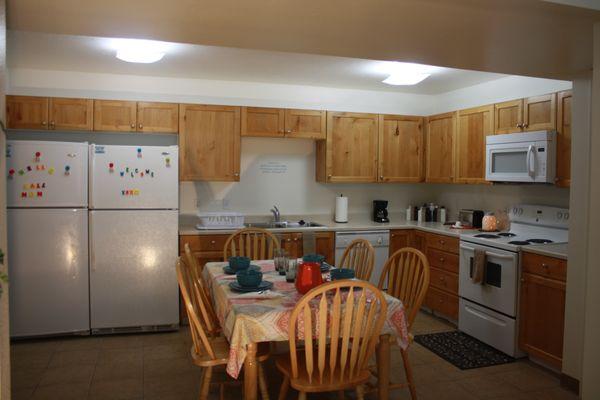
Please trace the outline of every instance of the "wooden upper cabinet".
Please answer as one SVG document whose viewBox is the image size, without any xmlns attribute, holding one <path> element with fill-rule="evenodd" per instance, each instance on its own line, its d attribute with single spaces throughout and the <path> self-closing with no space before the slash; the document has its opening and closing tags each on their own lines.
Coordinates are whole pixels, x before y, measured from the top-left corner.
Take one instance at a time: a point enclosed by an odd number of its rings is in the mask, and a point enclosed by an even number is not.
<svg viewBox="0 0 600 400">
<path fill-rule="evenodd" d="M 178 133 L 179 115 L 179 105 L 175 103 L 149 102 L 137 102 L 137 132 Z"/>
<path fill-rule="evenodd" d="M 523 125 L 523 99 L 518 99 L 494 104 L 494 134 L 502 134 L 520 132 Z"/>
<path fill-rule="evenodd" d="M 558 109 L 557 116 L 557 154 L 556 177 L 556 185 L 569 188 L 571 179 L 571 115 L 572 91 L 564 91 L 557 94 Z"/>
<path fill-rule="evenodd" d="M 7 110 L 7 127 L 10 129 L 48 129 L 48 97 L 18 96 L 6 96 Z"/>
<path fill-rule="evenodd" d="M 285 134 L 284 129 L 285 110 L 276 108 L 242 107 L 241 124 L 241 136 L 274 137 L 284 137 Z"/>
<path fill-rule="evenodd" d="M 335 112 L 327 112 L 327 140 L 317 142 L 317 180 L 323 182 L 377 182 L 378 120 L 378 114 Z"/>
<path fill-rule="evenodd" d="M 426 181 L 437 183 L 450 183 L 454 181 L 454 151 L 456 131 L 456 113 L 452 112 L 428 117 L 427 121 L 426 150 Z"/>
<path fill-rule="evenodd" d="M 180 119 L 179 125 L 180 129 L 179 145 L 180 149 L 180 167 L 181 181 L 239 181 L 240 175 L 240 107 L 181 104 L 179 113 Z"/>
<path fill-rule="evenodd" d="M 321 140 L 326 139 L 326 112 L 317 110 L 285 109 L 285 136 L 292 138 L 301 138 Z"/>
<path fill-rule="evenodd" d="M 494 106 L 491 105 L 458 111 L 458 125 L 456 137 L 456 173 L 455 182 L 460 183 L 487 183 L 485 180 L 486 156 L 486 136 L 493 134 Z"/>
<path fill-rule="evenodd" d="M 423 162 L 424 148 L 423 144 L 424 140 L 422 131 L 423 125 L 423 117 L 388 115 L 379 115 L 379 133 L 378 142 L 379 148 L 378 155 L 378 173 L 380 182 L 421 182 L 424 178 L 424 167 Z"/>
<path fill-rule="evenodd" d="M 94 100 L 94 130 L 102 131 L 123 132 L 135 132 L 137 120 L 137 103 L 133 101 L 103 100 Z"/>
<path fill-rule="evenodd" d="M 93 99 L 56 98 L 49 98 L 49 129 L 60 130 L 92 131 L 93 127 Z"/>
<path fill-rule="evenodd" d="M 523 117 L 524 127 L 525 132 L 526 131 L 552 130 L 556 129 L 556 93 L 553 93 L 545 95 L 531 97 L 524 99 Z"/>
</svg>

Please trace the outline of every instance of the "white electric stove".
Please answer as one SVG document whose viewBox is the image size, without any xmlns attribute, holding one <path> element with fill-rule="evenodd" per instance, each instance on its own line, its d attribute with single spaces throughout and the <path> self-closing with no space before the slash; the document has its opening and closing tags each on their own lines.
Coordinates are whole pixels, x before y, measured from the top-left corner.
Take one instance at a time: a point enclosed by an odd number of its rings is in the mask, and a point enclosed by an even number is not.
<svg viewBox="0 0 600 400">
<path fill-rule="evenodd" d="M 523 356 L 517 345 L 519 280 L 520 276 L 520 250 L 526 246 L 539 246 L 568 242 L 568 232 L 569 210 L 555 207 L 527 205 L 519 205 L 509 209 L 510 230 L 501 232 L 476 232 L 461 234 L 459 280 L 459 329 L 464 332 L 514 357 Z M 474 284 L 472 277 L 474 256 L 477 251 L 485 253 L 485 265 L 483 282 Z"/>
</svg>

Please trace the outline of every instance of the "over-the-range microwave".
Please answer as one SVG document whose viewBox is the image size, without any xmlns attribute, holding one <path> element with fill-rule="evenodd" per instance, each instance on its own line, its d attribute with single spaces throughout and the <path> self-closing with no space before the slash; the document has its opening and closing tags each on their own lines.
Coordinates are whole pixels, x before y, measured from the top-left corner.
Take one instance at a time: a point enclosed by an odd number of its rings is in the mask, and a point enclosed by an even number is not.
<svg viewBox="0 0 600 400">
<path fill-rule="evenodd" d="M 531 132 L 486 136 L 486 181 L 507 182 L 554 183 L 556 171 L 556 131 L 537 131 Z"/>
</svg>

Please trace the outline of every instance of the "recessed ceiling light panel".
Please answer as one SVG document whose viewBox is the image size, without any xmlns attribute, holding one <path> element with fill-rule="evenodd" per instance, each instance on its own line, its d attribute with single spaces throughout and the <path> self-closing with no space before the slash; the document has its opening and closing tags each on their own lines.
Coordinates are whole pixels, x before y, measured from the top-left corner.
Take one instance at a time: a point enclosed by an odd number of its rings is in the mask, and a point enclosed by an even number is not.
<svg viewBox="0 0 600 400">
<path fill-rule="evenodd" d="M 134 63 L 153 63 L 161 60 L 164 56 L 166 52 L 166 43 L 157 41 L 133 39 L 113 39 L 113 46 L 116 51 L 116 57 L 123 61 Z"/>
<path fill-rule="evenodd" d="M 391 85 L 416 85 L 430 76 L 436 71 L 436 67 L 420 64 L 396 62 L 387 62 L 381 66 L 381 71 L 390 75 L 381 82 Z"/>
</svg>

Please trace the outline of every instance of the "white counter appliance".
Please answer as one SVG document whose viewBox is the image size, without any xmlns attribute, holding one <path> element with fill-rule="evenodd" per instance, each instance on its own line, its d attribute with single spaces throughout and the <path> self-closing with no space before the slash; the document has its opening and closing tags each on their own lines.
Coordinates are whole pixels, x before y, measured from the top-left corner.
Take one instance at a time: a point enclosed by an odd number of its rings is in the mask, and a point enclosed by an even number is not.
<svg viewBox="0 0 600 400">
<path fill-rule="evenodd" d="M 360 238 L 369 241 L 374 248 L 375 252 L 375 262 L 370 281 L 373 285 L 378 285 L 383 267 L 389 255 L 389 230 L 375 230 L 371 231 L 344 231 L 336 232 L 335 243 L 335 262 L 336 266 L 341 262 L 341 258 L 345 250 L 350 244 L 352 241 Z"/>
<path fill-rule="evenodd" d="M 506 232 L 480 232 L 461 234 L 459 270 L 459 329 L 511 356 L 518 357 L 523 355 L 517 346 L 518 330 L 518 304 L 520 276 L 520 249 L 525 246 L 542 246 L 547 244 L 568 242 L 568 230 L 569 210 L 561 208 L 529 205 L 519 205 L 509 209 L 510 230 Z M 485 265 L 482 283 L 474 283 L 472 279 L 475 250 L 485 251 Z"/>
<path fill-rule="evenodd" d="M 538 131 L 534 132 L 494 135 L 486 136 L 486 181 L 511 182 L 546 183 L 554 183 L 556 171 L 556 131 Z"/>
<path fill-rule="evenodd" d="M 10 284 L 10 333 L 12 337 L 25 337 L 71 333 L 89 333 L 88 246 L 88 147 L 87 143 L 47 142 L 43 141 L 8 141 L 7 146 L 7 201 L 8 245 Z"/>
<path fill-rule="evenodd" d="M 91 328 L 93 333 L 167 329 L 174 328 L 178 323 L 178 285 L 174 268 L 178 252 L 178 146 L 124 146 L 90 145 L 90 152 L 89 222 L 90 242 L 90 312 Z"/>
</svg>

